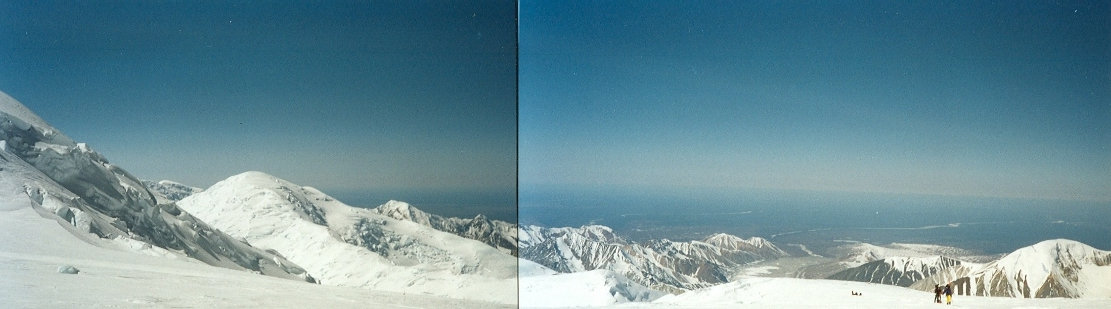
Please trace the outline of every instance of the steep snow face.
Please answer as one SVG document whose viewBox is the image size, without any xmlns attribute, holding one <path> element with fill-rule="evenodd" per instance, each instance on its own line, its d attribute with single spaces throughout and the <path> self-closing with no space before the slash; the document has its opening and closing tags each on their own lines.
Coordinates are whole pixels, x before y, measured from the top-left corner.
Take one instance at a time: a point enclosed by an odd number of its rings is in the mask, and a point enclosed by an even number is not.
<svg viewBox="0 0 1111 309">
<path fill-rule="evenodd" d="M 580 307 L 607 306 L 631 302 L 648 302 L 666 295 L 666 293 L 650 289 L 610 270 L 600 269 L 590 271 L 562 274 L 533 275 L 529 276 L 523 275 L 520 279 L 520 289 L 521 307 Z"/>
<path fill-rule="evenodd" d="M 179 201 L 190 195 L 203 191 L 203 189 L 189 186 L 179 183 L 167 180 L 162 180 L 157 182 L 145 180 L 141 180 L 142 184 L 155 196 L 159 204 L 165 204 Z"/>
<path fill-rule="evenodd" d="M 947 269 L 960 266 L 962 262 L 952 258 L 941 256 L 931 257 L 889 257 L 871 262 L 833 274 L 828 279 L 856 281 L 894 285 L 908 287 L 917 282 L 926 278 L 946 271 Z"/>
<path fill-rule="evenodd" d="M 230 234 L 259 247 L 274 251 L 304 267 L 324 285 L 364 287 L 381 290 L 438 295 L 510 304 L 516 302 L 516 258 L 480 242 L 433 229 L 415 222 L 399 220 L 379 214 L 376 210 L 350 207 L 313 188 L 300 186 L 260 172 L 249 172 L 233 176 L 179 202 L 182 207 Z"/>
<path fill-rule="evenodd" d="M 437 215 L 424 212 L 405 202 L 392 200 L 374 209 L 380 214 L 398 220 L 409 221 L 463 237 L 476 240 L 487 244 L 513 256 L 517 256 L 518 252 L 517 241 L 517 224 L 496 220 L 490 220 L 481 214 L 472 219 L 456 218 L 447 218 Z"/>
<path fill-rule="evenodd" d="M 631 243 L 618 236 L 609 227 L 594 225 L 578 228 L 544 228 L 536 226 L 524 226 L 519 230 L 521 257 L 533 261 L 557 271 L 569 273 L 601 269 L 608 269 L 653 289 L 676 293 L 727 282 L 730 270 L 739 265 L 786 256 L 784 252 L 766 240 L 759 238 L 743 239 L 728 235 L 716 234 L 703 241 L 677 242 L 666 240 L 656 240 L 643 244 Z"/>
<path fill-rule="evenodd" d="M 254 271 L 274 276 L 312 281 L 302 269 L 287 260 L 235 240 L 180 210 L 173 204 L 158 204 L 153 195 L 134 177 L 122 169 L 109 163 L 105 158 L 84 144 L 76 143 L 47 124 L 21 104 L 0 92 L 0 141 L 5 167 L 0 172 L 9 190 L 23 191 L 23 195 L 14 198 L 27 201 L 14 204 L 38 209 L 46 215 L 55 217 L 76 229 L 75 235 L 91 240 L 96 237 L 114 240 L 143 252 L 165 255 L 182 254 L 210 264 L 229 268 Z"/>
<path fill-rule="evenodd" d="M 1018 297 L 1111 297 L 1111 252 L 1096 249 L 1080 242 L 1062 239 L 1044 241 L 1031 246 L 1022 248 L 969 274 L 973 291 L 978 295 Z"/>
</svg>

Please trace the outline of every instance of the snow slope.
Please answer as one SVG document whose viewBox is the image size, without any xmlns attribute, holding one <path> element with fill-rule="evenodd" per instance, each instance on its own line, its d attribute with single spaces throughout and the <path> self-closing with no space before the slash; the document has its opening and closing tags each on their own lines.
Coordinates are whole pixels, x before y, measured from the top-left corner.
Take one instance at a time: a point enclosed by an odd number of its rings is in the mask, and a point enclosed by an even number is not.
<svg viewBox="0 0 1111 309">
<path fill-rule="evenodd" d="M 125 248 L 118 250 L 105 248 L 115 244 L 112 240 L 95 238 L 91 243 L 74 236 L 77 231 L 58 224 L 52 214 L 38 212 L 24 199 L 11 199 L 11 192 L 0 191 L 0 305 L 5 308 L 511 308 L 513 306 L 421 295 L 371 291 L 364 289 L 327 286 L 257 275 L 252 273 L 210 266 L 188 258 L 174 259 L 137 254 Z M 76 275 L 60 274 L 56 269 L 62 265 L 73 265 L 81 271 Z"/>
<path fill-rule="evenodd" d="M 650 303 L 636 303 L 616 307 L 625 308 L 828 308 L 1032 308 L 1111 308 L 1111 299 L 1027 299 L 965 296 L 954 296 L 952 306 L 940 306 L 932 302 L 934 296 L 932 292 L 919 291 L 895 286 L 860 282 L 814 279 L 778 278 L 748 278 L 704 289 L 692 291 L 679 295 L 668 295 Z M 863 293 L 859 296 L 852 296 L 852 292 Z"/>
<path fill-rule="evenodd" d="M 654 300 L 667 294 L 663 292 L 652 290 L 610 270 L 599 269 L 595 270 L 572 273 L 523 275 L 520 279 L 519 291 L 521 301 L 520 306 L 525 308 L 536 307 L 558 307 L 603 306 L 631 302 L 644 302 Z"/>
<path fill-rule="evenodd" d="M 49 125 L 20 103 L 0 91 L 0 191 L 9 208 L 32 208 L 56 219 L 64 228 L 75 230 L 74 235 L 89 242 L 118 248 L 127 247 L 139 252 L 162 256 L 187 256 L 212 265 L 256 272 L 278 277 L 312 281 L 305 271 L 290 261 L 233 239 L 183 211 L 173 204 L 159 204 L 154 196 L 134 177 L 122 169 L 110 163 L 102 156 L 84 144 L 77 143 Z M 103 242 L 99 239 L 108 239 L 112 242 Z"/>
<path fill-rule="evenodd" d="M 379 214 L 376 210 L 351 207 L 311 187 L 303 187 L 261 172 L 246 172 L 226 179 L 199 193 L 194 194 L 178 202 L 181 207 L 235 237 L 279 254 L 303 267 L 323 284 L 367 288 L 378 290 L 437 295 L 509 304 L 516 303 L 516 258 L 480 242 L 430 228 L 411 221 L 398 220 Z"/>
</svg>

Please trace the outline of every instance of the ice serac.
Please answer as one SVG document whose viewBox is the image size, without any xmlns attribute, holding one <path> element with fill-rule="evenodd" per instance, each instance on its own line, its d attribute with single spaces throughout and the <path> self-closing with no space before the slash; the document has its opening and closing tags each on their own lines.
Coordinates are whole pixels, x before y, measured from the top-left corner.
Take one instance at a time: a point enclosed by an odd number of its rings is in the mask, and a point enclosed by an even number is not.
<svg viewBox="0 0 1111 309">
<path fill-rule="evenodd" d="M 6 94 L 0 92 L 0 140 L 4 164 L 12 167 L 0 169 L 0 174 L 10 186 L 21 185 L 29 206 L 70 226 L 78 237 L 97 237 L 112 240 L 124 246 L 133 246 L 138 251 L 160 255 L 172 255 L 180 253 L 209 264 L 229 268 L 254 271 L 273 276 L 314 281 L 305 271 L 292 262 L 234 239 L 180 209 L 173 203 L 160 204 L 152 194 L 133 176 L 115 165 L 83 143 L 77 143 L 48 124 L 24 106 Z"/>
<path fill-rule="evenodd" d="M 517 224 L 496 220 L 491 220 L 480 214 L 471 219 L 447 217 L 427 213 L 405 202 L 392 200 L 373 209 L 380 214 L 399 220 L 410 221 L 442 231 L 482 242 L 513 256 L 517 256 L 518 252 L 517 241 Z"/>
<path fill-rule="evenodd" d="M 608 227 L 596 225 L 577 228 L 546 228 L 535 226 L 522 226 L 519 232 L 521 257 L 560 272 L 569 273 L 603 269 L 611 270 L 651 289 L 675 293 L 716 285 L 729 281 L 730 270 L 739 265 L 787 256 L 787 254 L 765 239 L 755 237 L 746 239 L 724 234 L 715 234 L 702 241 L 679 242 L 667 240 L 654 240 L 641 244 L 625 240 Z"/>
<path fill-rule="evenodd" d="M 376 290 L 426 294 L 510 304 L 516 303 L 516 258 L 484 243 L 434 229 L 410 220 L 400 220 L 381 214 L 377 210 L 351 207 L 314 188 L 301 186 L 261 172 L 246 172 L 221 181 L 202 192 L 194 194 L 180 201 L 181 207 L 235 237 L 245 240 L 253 245 L 276 252 L 303 267 L 323 284 L 369 288 Z"/>
<path fill-rule="evenodd" d="M 1031 298 L 1066 297 L 1070 298 L 1087 297 L 1111 297 L 1111 252 L 1100 250 L 1076 241 L 1063 239 L 1042 241 L 1037 244 L 1019 249 L 970 273 L 967 278 L 975 295 Z"/>
</svg>

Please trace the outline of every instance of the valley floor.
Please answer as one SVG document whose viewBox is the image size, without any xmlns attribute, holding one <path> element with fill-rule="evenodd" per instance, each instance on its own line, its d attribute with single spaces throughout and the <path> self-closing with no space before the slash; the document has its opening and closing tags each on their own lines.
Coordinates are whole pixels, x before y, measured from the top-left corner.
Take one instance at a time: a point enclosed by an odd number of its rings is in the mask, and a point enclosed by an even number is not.
<svg viewBox="0 0 1111 309">
<path fill-rule="evenodd" d="M 324 286 L 270 277 L 215 267 L 183 258 L 158 257 L 104 248 L 81 241 L 53 220 L 44 218 L 30 208 L 7 210 L 0 206 L 0 301 L 4 308 L 116 308 L 143 307 L 206 308 L 513 308 L 511 306 L 430 296 L 372 291 L 366 289 Z M 77 275 L 62 274 L 57 271 L 61 265 L 73 265 L 81 271 Z"/>
</svg>

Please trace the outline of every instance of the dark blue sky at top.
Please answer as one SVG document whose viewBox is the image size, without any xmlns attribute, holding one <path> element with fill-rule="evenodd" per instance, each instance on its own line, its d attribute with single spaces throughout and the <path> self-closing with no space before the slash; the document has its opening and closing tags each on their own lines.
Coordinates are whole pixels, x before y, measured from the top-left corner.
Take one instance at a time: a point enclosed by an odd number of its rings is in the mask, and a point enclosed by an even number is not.
<svg viewBox="0 0 1111 309">
<path fill-rule="evenodd" d="M 1103 1 L 522 1 L 520 12 L 520 190 L 551 186 L 667 188 L 752 188 L 1111 200 L 1111 6 Z"/>
<path fill-rule="evenodd" d="M 112 1 L 106 2 L 4 1 L 0 6 L 0 88 L 70 136 L 89 145 L 142 179 L 169 179 L 204 187 L 242 171 L 259 170 L 302 184 L 329 190 L 391 189 L 457 191 L 493 191 L 510 197 L 516 193 L 516 8 L 512 1 Z"/>
</svg>

